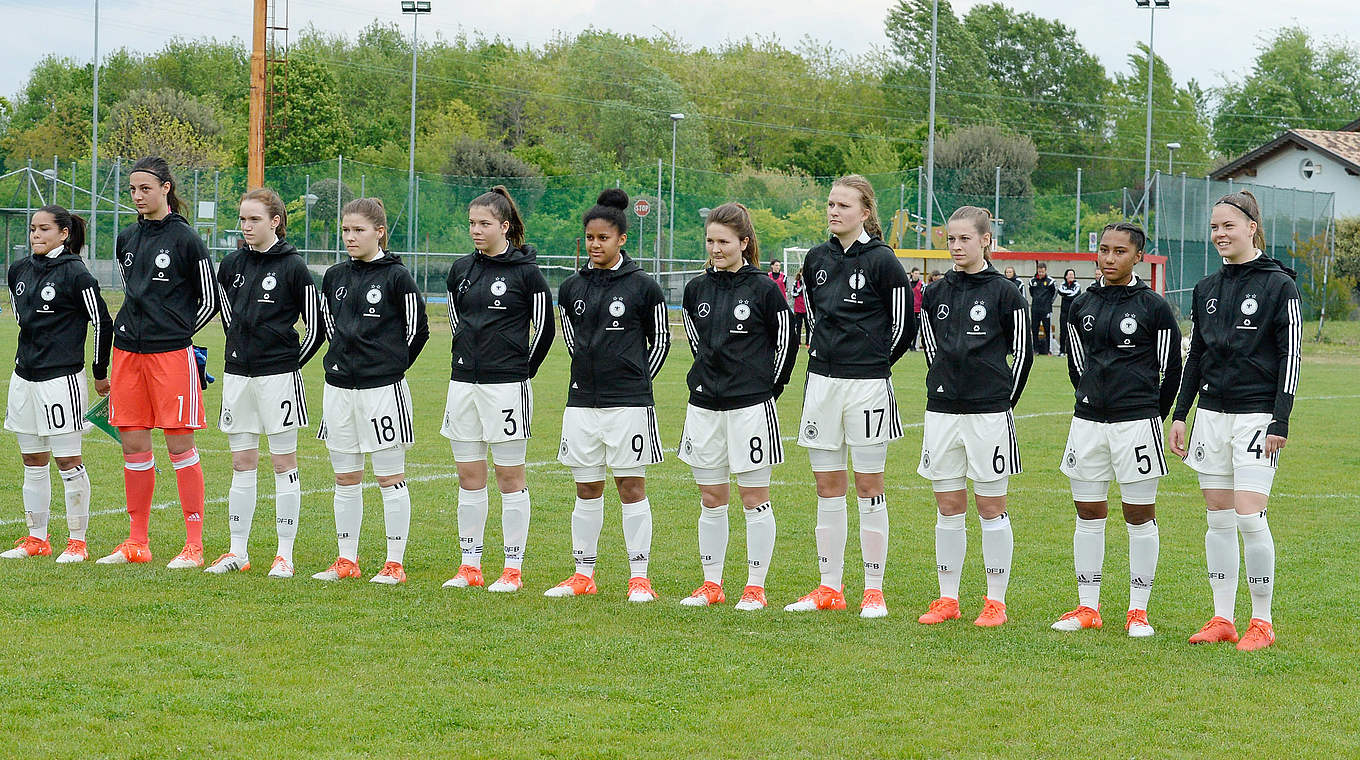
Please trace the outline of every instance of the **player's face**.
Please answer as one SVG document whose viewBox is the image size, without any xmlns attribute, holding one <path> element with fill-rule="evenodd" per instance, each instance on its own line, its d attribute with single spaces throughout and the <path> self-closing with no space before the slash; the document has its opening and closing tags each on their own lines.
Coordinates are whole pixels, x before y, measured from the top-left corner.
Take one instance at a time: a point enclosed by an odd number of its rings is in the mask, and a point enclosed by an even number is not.
<svg viewBox="0 0 1360 760">
<path fill-rule="evenodd" d="M 170 188 L 170 183 L 160 181 L 153 173 L 140 171 L 131 173 L 129 180 L 129 186 L 131 197 L 139 215 L 153 219 L 163 218 L 168 212 L 168 203 L 167 199 Z"/>
<path fill-rule="evenodd" d="M 248 200 L 241 203 L 239 214 L 239 222 L 245 242 L 257 250 L 262 250 L 276 235 L 276 230 L 281 221 L 280 217 L 270 215 L 268 210 L 264 204 L 255 200 Z"/>
<path fill-rule="evenodd" d="M 744 265 L 743 254 L 749 242 L 748 238 L 740 238 L 735 230 L 725 224 L 714 223 L 707 225 L 706 245 L 713 267 L 718 270 L 729 271 L 736 271 Z M 779 269 L 772 267 L 776 273 Z"/>
<path fill-rule="evenodd" d="M 59 228 L 54 217 L 48 212 L 39 211 L 33 215 L 30 225 L 30 243 L 31 249 L 35 254 L 44 255 L 63 244 L 68 236 L 68 231 Z"/>
<path fill-rule="evenodd" d="M 472 206 L 469 209 L 469 232 L 475 248 L 482 253 L 494 256 L 499 254 L 506 248 L 506 237 L 510 226 L 508 221 L 499 221 L 490 207 Z"/>
<path fill-rule="evenodd" d="M 347 214 L 342 217 L 342 237 L 348 254 L 353 258 L 366 261 L 374 259 L 381 253 L 380 246 L 381 235 L 385 232 L 385 228 L 376 225 L 364 215 L 358 214 Z"/>
<path fill-rule="evenodd" d="M 1221 203 L 1213 206 L 1210 223 L 1210 236 L 1221 257 L 1229 259 L 1242 258 L 1254 253 L 1253 239 L 1257 226 L 1247 215 L 1237 208 L 1225 203 Z"/>
<path fill-rule="evenodd" d="M 842 235 L 851 233 L 862 228 L 869 216 L 867 208 L 862 204 L 859 192 L 844 186 L 836 186 L 830 191 L 827 204 L 827 214 L 830 231 L 833 235 Z"/>
<path fill-rule="evenodd" d="M 591 263 L 598 268 L 612 268 L 619 259 L 623 247 L 626 242 L 626 234 L 622 233 L 611 223 L 603 219 L 596 218 L 589 221 L 585 226 L 586 247 Z"/>
<path fill-rule="evenodd" d="M 968 272 L 979 272 L 984 266 L 984 251 L 991 241 L 990 233 L 979 233 L 974 224 L 966 220 L 958 220 L 947 223 L 947 246 L 956 268 Z"/>
<path fill-rule="evenodd" d="M 1143 259 L 1143 252 L 1137 249 L 1129 233 L 1121 230 L 1111 230 L 1104 233 L 1100 241 L 1097 257 L 1097 265 L 1106 283 L 1113 285 L 1126 285 L 1131 281 L 1135 265 Z"/>
</svg>

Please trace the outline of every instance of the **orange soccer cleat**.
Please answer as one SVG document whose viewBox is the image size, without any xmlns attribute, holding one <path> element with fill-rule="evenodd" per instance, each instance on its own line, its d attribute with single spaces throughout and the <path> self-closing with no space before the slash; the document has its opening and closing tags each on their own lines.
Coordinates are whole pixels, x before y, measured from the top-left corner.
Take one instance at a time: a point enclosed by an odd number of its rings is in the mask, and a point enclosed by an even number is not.
<svg viewBox="0 0 1360 760">
<path fill-rule="evenodd" d="M 74 539 L 69 539 L 66 548 L 61 555 L 57 558 L 56 562 L 62 564 L 83 562 L 88 559 L 88 551 L 86 541 Z"/>
<path fill-rule="evenodd" d="M 198 544 L 186 543 L 180 553 L 167 564 L 167 569 L 182 569 L 199 568 L 204 565 L 203 552 L 203 547 Z"/>
<path fill-rule="evenodd" d="M 1258 618 L 1252 618 L 1249 623 L 1248 629 L 1242 636 L 1236 647 L 1239 651 L 1256 651 L 1271 646 L 1276 642 L 1272 623 Z"/>
<path fill-rule="evenodd" d="M 467 564 L 459 565 L 455 575 L 443 584 L 443 588 L 468 588 L 485 587 L 485 582 L 481 569 Z"/>
<path fill-rule="evenodd" d="M 544 595 L 550 597 L 568 597 L 582 595 L 594 595 L 599 591 L 592 576 L 588 576 L 581 573 L 576 573 L 547 591 Z"/>
<path fill-rule="evenodd" d="M 630 578 L 628 585 L 628 594 L 627 598 L 629 602 L 642 603 L 656 601 L 659 595 L 654 591 L 648 578 L 640 576 Z"/>
<path fill-rule="evenodd" d="M 885 600 L 881 589 L 865 589 L 862 599 L 860 615 L 861 618 L 879 618 L 886 617 L 888 613 Z"/>
<path fill-rule="evenodd" d="M 1132 609 L 1127 612 L 1125 628 L 1128 636 L 1135 638 L 1141 638 L 1153 636 L 1155 632 L 1148 619 L 1147 611 L 1140 609 Z"/>
<path fill-rule="evenodd" d="M 1198 632 L 1189 638 L 1189 644 L 1217 643 L 1223 642 L 1232 643 L 1238 642 L 1239 638 L 1233 622 L 1220 616 L 1215 616 L 1208 621 Z"/>
<path fill-rule="evenodd" d="M 766 597 L 763 587 L 751 585 L 747 585 L 743 590 L 742 596 L 738 603 L 735 605 L 735 609 L 743 611 L 756 611 L 765 609 L 767 605 Z"/>
<path fill-rule="evenodd" d="M 0 553 L 0 557 L 11 559 L 18 559 L 50 555 L 52 551 L 49 541 L 45 539 L 35 537 L 30 535 L 14 541 L 15 548 Z"/>
<path fill-rule="evenodd" d="M 725 595 L 721 583 L 706 581 L 689 596 L 681 600 L 682 605 L 699 607 L 720 604 L 725 602 Z"/>
<path fill-rule="evenodd" d="M 820 585 L 815 589 L 795 602 L 785 606 L 784 611 L 789 612 L 799 612 L 833 610 L 845 610 L 847 607 L 843 592 L 824 585 Z"/>
<path fill-rule="evenodd" d="M 975 620 L 975 625 L 979 627 L 998 627 L 1009 621 L 1006 612 L 1006 605 L 1001 602 L 984 597 L 985 602 L 983 610 Z"/>
<path fill-rule="evenodd" d="M 1051 626 L 1052 630 L 1070 632 L 1088 629 L 1100 629 L 1104 624 L 1099 612 L 1099 607 L 1093 608 L 1086 606 L 1079 606 L 1064 614 Z"/>
<path fill-rule="evenodd" d="M 920 624 L 932 625 L 961 617 L 958 599 L 947 597 L 941 597 L 931 602 L 927 611 L 917 619 Z"/>
<path fill-rule="evenodd" d="M 384 564 L 383 569 L 369 581 L 371 582 L 386 585 L 395 585 L 407 582 L 407 577 L 402 564 L 394 561 L 389 561 Z"/>
<path fill-rule="evenodd" d="M 129 539 L 118 545 L 112 553 L 97 560 L 95 564 L 117 564 L 146 563 L 152 561 L 152 554 L 148 546 L 133 541 Z"/>
<path fill-rule="evenodd" d="M 361 578 L 361 570 L 355 561 L 339 556 L 329 568 L 313 575 L 313 579 L 328 581 L 336 581 L 347 578 Z"/>
<path fill-rule="evenodd" d="M 489 592 L 504 593 L 511 593 L 519 591 L 523 586 L 521 570 L 514 568 L 505 568 L 499 579 L 486 588 Z"/>
</svg>

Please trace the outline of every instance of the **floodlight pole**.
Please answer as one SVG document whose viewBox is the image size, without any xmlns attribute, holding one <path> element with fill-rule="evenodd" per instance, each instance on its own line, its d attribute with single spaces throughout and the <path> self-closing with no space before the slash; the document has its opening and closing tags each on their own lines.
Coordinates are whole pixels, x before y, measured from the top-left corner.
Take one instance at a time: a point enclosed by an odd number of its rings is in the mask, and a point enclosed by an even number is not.
<svg viewBox="0 0 1360 760">
<path fill-rule="evenodd" d="M 931 41 L 931 64 L 929 98 L 929 126 L 927 152 L 925 211 L 924 218 L 926 230 L 925 235 L 925 249 L 933 249 L 933 236 L 932 223 L 934 203 L 935 134 L 937 68 L 938 46 L 937 41 L 939 0 L 934 0 L 932 12 Z"/>
<path fill-rule="evenodd" d="M 1170 0 L 1135 0 L 1136 6 L 1148 8 L 1150 21 L 1149 30 L 1147 76 L 1147 94 L 1145 140 L 1145 162 L 1143 178 L 1142 214 L 1145 221 L 1149 215 L 1149 185 L 1151 181 L 1151 152 L 1153 113 L 1153 77 L 1155 57 L 1154 47 L 1155 13 L 1156 9 L 1169 9 Z"/>
<path fill-rule="evenodd" d="M 672 145 L 672 156 L 670 186 L 669 225 L 668 259 L 674 260 L 674 230 L 675 208 L 675 187 L 677 148 L 678 123 L 686 117 L 684 113 L 671 113 L 670 118 L 673 126 Z"/>
<path fill-rule="evenodd" d="M 98 145 L 100 57 L 99 46 L 99 0 L 94 0 L 94 10 L 93 31 L 94 35 L 93 82 L 93 106 L 91 128 L 92 149 L 91 154 L 91 189 L 90 218 L 88 228 L 88 247 L 90 259 L 95 260 L 97 253 L 96 247 L 98 224 L 97 214 L 98 196 Z"/>
<path fill-rule="evenodd" d="M 415 251 L 415 163 L 417 71 L 418 35 L 418 19 L 421 14 L 431 13 L 431 3 L 427 0 L 402 0 L 401 8 L 403 15 L 411 15 L 413 20 L 411 82 L 409 143 L 408 148 L 408 197 L 406 210 L 407 222 L 407 246 L 410 251 Z"/>
</svg>

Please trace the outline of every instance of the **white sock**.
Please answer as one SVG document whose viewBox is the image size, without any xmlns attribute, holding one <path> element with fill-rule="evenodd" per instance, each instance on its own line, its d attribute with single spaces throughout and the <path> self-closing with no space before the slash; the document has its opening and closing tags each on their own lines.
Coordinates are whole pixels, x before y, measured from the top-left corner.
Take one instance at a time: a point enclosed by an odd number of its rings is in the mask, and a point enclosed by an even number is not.
<svg viewBox="0 0 1360 760">
<path fill-rule="evenodd" d="M 1007 513 L 1003 512 L 1000 516 L 990 519 L 981 519 L 982 535 L 982 551 L 987 577 L 988 598 L 1004 604 L 1012 564 L 1014 544 L 1012 527 Z"/>
<path fill-rule="evenodd" d="M 1150 594 L 1155 578 L 1159 552 L 1159 529 L 1155 519 L 1138 525 L 1126 523 L 1129 540 L 1130 593 L 1129 610 L 1147 610 Z"/>
<path fill-rule="evenodd" d="M 966 517 L 964 513 L 946 516 L 937 512 L 936 545 L 937 572 L 940 589 L 940 597 L 958 600 L 961 572 L 966 552 L 967 539 L 966 528 Z"/>
<path fill-rule="evenodd" d="M 1105 538 L 1106 518 L 1088 519 L 1077 517 L 1073 538 L 1074 566 L 1078 588 L 1078 604 L 1093 609 L 1098 609 L 1100 596 L 1105 550 Z"/>
<path fill-rule="evenodd" d="M 622 504 L 622 520 L 625 543 L 629 557 L 630 577 L 647 577 L 648 566 L 652 535 L 652 517 L 649 500 L 645 498 L 642 501 L 630 504 Z"/>
<path fill-rule="evenodd" d="M 698 521 L 698 537 L 699 553 L 705 582 L 711 582 L 721 584 L 729 538 L 728 505 L 709 508 L 701 505 Z"/>
<path fill-rule="evenodd" d="M 334 498 L 333 502 L 337 535 L 339 556 L 357 562 L 357 552 L 363 515 L 363 505 L 362 484 L 346 485 L 336 484 L 334 491 Z"/>
<path fill-rule="evenodd" d="M 31 466 L 25 465 L 22 492 L 22 497 L 26 521 L 30 536 L 45 540 L 48 536 L 48 525 L 50 517 L 51 486 L 49 466 Z"/>
<path fill-rule="evenodd" d="M 530 491 L 526 488 L 519 491 L 502 494 L 503 547 L 505 560 L 504 565 L 507 569 L 521 569 L 526 548 L 531 512 Z"/>
<path fill-rule="evenodd" d="M 484 531 L 489 508 L 488 492 L 485 486 L 478 490 L 458 489 L 457 517 L 462 564 L 480 568 L 484 545 Z"/>
<path fill-rule="evenodd" d="M 257 500 L 257 469 L 243 470 L 233 470 L 228 496 L 228 504 L 230 547 L 230 552 L 238 557 L 248 557 L 248 542 Z"/>
<path fill-rule="evenodd" d="M 286 472 L 275 474 L 276 530 L 278 541 L 277 555 L 292 565 L 294 545 L 299 523 L 302 492 L 299 472 L 296 467 Z"/>
<path fill-rule="evenodd" d="M 411 513 L 411 502 L 409 490 L 405 481 L 403 481 L 391 486 L 384 486 L 380 488 L 383 503 L 388 562 L 403 563 L 409 532 Z"/>
<path fill-rule="evenodd" d="M 840 592 L 843 586 L 843 570 L 845 547 L 848 534 L 848 518 L 846 504 L 846 496 L 818 497 L 817 522 L 815 533 L 821 579 L 821 584 L 829 587 Z"/>
<path fill-rule="evenodd" d="M 860 520 L 861 547 L 865 578 L 865 589 L 882 590 L 886 562 L 889 533 L 889 519 L 886 507 L 886 494 L 867 498 L 859 497 L 857 501 Z"/>
<path fill-rule="evenodd" d="M 63 481 L 67 523 L 70 539 L 85 541 L 89 518 L 89 512 L 91 493 L 91 486 L 87 471 L 82 464 L 68 470 L 61 470 L 60 475 Z"/>
<path fill-rule="evenodd" d="M 1273 540 L 1266 517 L 1266 510 L 1250 515 L 1237 514 L 1237 524 L 1242 537 L 1247 582 L 1252 604 L 1252 617 L 1272 622 L 1271 610 L 1275 567 L 1275 552 Z"/>
<path fill-rule="evenodd" d="M 1209 580 L 1212 592 L 1215 615 L 1233 622 L 1238 579 L 1238 565 L 1237 517 L 1233 510 L 1206 510 L 1207 529 L 1205 537 L 1206 560 Z"/>
<path fill-rule="evenodd" d="M 603 497 L 584 499 L 577 497 L 571 517 L 571 526 L 574 562 L 577 573 L 592 577 L 596 563 L 598 542 L 603 523 Z"/>
<path fill-rule="evenodd" d="M 770 501 L 756 507 L 744 510 L 747 534 L 748 570 L 747 585 L 763 588 L 769 567 L 776 538 L 776 523 Z"/>
</svg>

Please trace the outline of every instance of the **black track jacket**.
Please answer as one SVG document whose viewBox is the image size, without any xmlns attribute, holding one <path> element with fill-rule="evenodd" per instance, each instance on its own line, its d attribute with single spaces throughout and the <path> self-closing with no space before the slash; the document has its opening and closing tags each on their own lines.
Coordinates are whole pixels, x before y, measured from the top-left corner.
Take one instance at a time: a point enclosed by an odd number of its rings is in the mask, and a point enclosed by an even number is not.
<svg viewBox="0 0 1360 760">
<path fill-rule="evenodd" d="M 226 335 L 225 370 L 236 375 L 254 377 L 286 373 L 298 370 L 318 351 L 325 331 L 320 318 L 320 299 L 310 272 L 296 247 L 280 239 L 264 253 L 243 247 L 227 255 L 218 268 L 217 279 L 221 289 L 221 315 Z M 300 345 L 295 326 L 300 315 L 305 325 L 305 333 Z"/>
<path fill-rule="evenodd" d="M 453 263 L 447 279 L 448 311 L 452 334 L 451 380 L 470 383 L 506 383 L 522 381 L 535 376 L 552 345 L 554 324 L 551 314 L 551 290 L 536 263 L 536 250 L 529 244 L 520 248 L 512 247 L 496 257 L 477 252 L 460 258 Z"/>
<path fill-rule="evenodd" d="M 322 308 L 329 344 L 324 361 L 326 383 L 338 388 L 359 389 L 381 387 L 399 382 L 414 363 L 429 338 L 428 321 L 423 300 L 412 276 L 396 255 L 384 251 L 381 256 L 370 262 L 351 259 L 330 267 L 323 278 Z"/>
<path fill-rule="evenodd" d="M 114 346 L 125 351 L 140 353 L 161 353 L 190 347 L 193 335 L 209 323 L 218 310 L 218 289 L 214 280 L 212 261 L 207 247 L 186 219 L 177 213 L 171 213 L 161 220 L 141 219 L 119 232 L 116 242 L 116 257 L 124 285 L 124 301 L 114 322 Z"/>
<path fill-rule="evenodd" d="M 1079 418 L 1102 423 L 1122 422 L 1165 417 L 1171 410 L 1180 382 L 1182 369 L 1179 327 L 1168 303 L 1144 282 L 1135 277 L 1128 286 L 1110 286 L 1098 281 L 1075 299 L 1064 328 L 1071 334 L 1068 368 L 1076 399 L 1074 415 Z"/>
<path fill-rule="evenodd" d="M 928 365 L 927 378 L 927 411 L 956 414 L 994 413 L 1011 410 L 1020 400 L 1033 360 L 1027 302 L 1012 283 L 990 265 L 975 275 L 952 269 L 940 280 L 927 286 L 924 293 L 921 313 L 923 338 Z M 1007 363 L 1007 354 L 1015 356 L 1013 362 Z"/>
<path fill-rule="evenodd" d="M 890 247 L 881 240 L 865 233 L 845 251 L 836 236 L 810 250 L 803 263 L 808 318 L 812 328 L 808 371 L 825 376 L 841 378 L 889 378 L 893 364 L 907 351 L 914 333 L 915 320 L 909 278 Z"/>
<path fill-rule="evenodd" d="M 10 266 L 7 277 L 14 313 L 20 325 L 14 372 L 20 377 L 31 382 L 39 382 L 82 372 L 85 362 L 85 342 L 88 324 L 93 325 L 95 349 L 91 375 L 98 380 L 106 379 L 108 372 L 113 331 L 112 321 L 98 285 L 80 256 L 62 249 L 52 255 L 33 255 L 19 259 Z"/>
</svg>

